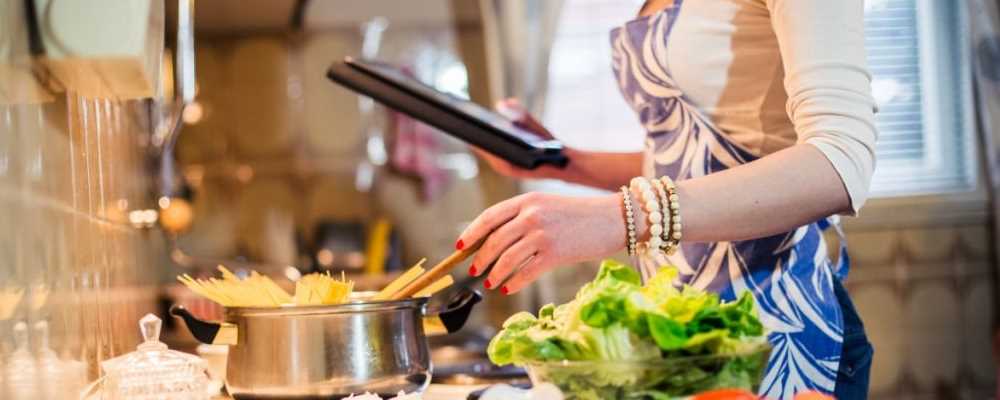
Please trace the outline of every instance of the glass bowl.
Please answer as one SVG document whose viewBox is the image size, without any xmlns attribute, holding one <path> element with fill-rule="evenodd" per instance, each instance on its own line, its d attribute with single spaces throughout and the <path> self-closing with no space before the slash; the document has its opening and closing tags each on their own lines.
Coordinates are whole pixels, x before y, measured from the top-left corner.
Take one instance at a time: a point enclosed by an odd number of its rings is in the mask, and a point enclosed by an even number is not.
<svg viewBox="0 0 1000 400">
<path fill-rule="evenodd" d="M 525 365 L 533 385 L 552 384 L 561 390 L 565 400 L 655 400 L 681 398 L 714 389 L 743 389 L 756 393 L 762 380 L 771 350 L 771 346 L 765 343 L 737 353 L 713 356 L 678 357 L 647 361 L 557 361 L 532 363 Z"/>
</svg>

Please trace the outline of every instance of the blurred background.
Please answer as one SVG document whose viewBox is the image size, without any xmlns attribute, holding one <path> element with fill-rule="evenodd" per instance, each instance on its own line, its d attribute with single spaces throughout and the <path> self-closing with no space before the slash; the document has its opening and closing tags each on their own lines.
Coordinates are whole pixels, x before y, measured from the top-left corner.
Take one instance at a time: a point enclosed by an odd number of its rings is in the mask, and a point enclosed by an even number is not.
<svg viewBox="0 0 1000 400">
<path fill-rule="evenodd" d="M 640 0 L 205 0 L 196 2 L 193 17 L 178 12 L 177 1 L 0 0 L 0 384 L 0 395 L 28 379 L 59 381 L 29 398 L 52 398 L 97 378 L 99 362 L 132 350 L 139 340 L 137 321 L 147 312 L 163 313 L 166 304 L 184 303 L 206 318 L 218 318 L 220 311 L 176 285 L 176 275 L 209 276 L 220 263 L 241 274 L 253 270 L 287 282 L 314 271 L 344 272 L 362 288 L 377 289 L 425 256 L 432 263 L 447 257 L 464 226 L 488 205 L 529 189 L 585 195 L 594 191 L 556 182 L 512 182 L 480 164 L 464 144 L 337 86 L 324 77 L 328 67 L 348 54 L 391 62 L 429 85 L 487 106 L 506 97 L 518 97 L 565 143 L 580 148 L 630 152 L 641 148 L 644 133 L 618 93 L 610 68 L 609 30 L 636 15 Z M 996 396 L 994 352 L 998 246 L 996 189 L 1000 184 L 1000 41 L 995 0 L 867 0 L 867 38 L 881 136 L 873 199 L 858 218 L 844 219 L 853 264 L 848 284 L 876 348 L 871 388 L 874 399 L 982 399 Z M 435 365 L 482 359 L 485 342 L 510 313 L 566 300 L 592 276 L 593 264 L 559 270 L 516 297 L 490 296 L 461 334 L 436 342 Z M 194 349 L 194 340 L 179 330 L 167 330 L 165 337 L 175 347 Z M 193 25 L 193 43 L 182 38 Z"/>
</svg>

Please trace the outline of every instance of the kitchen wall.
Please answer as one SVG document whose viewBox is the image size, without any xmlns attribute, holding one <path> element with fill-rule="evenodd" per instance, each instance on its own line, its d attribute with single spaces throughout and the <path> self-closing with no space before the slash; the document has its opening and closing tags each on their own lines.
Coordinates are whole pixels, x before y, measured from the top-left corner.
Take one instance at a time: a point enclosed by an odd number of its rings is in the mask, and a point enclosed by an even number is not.
<svg viewBox="0 0 1000 400">
<path fill-rule="evenodd" d="M 142 141 L 148 136 L 148 125 L 139 117 L 140 103 L 87 99 L 70 94 L 58 94 L 49 102 L 38 104 L 0 104 L 0 281 L 0 359 L 7 360 L 0 367 L 11 389 L 30 373 L 14 356 L 25 349 L 41 355 L 44 344 L 64 361 L 84 361 L 90 379 L 97 377 L 97 363 L 130 350 L 138 343 L 138 319 L 146 312 L 155 311 L 159 264 L 156 236 L 136 229 L 127 220 L 129 210 L 149 206 L 150 182 Z M 13 332 L 16 324 L 27 323 L 31 339 L 26 349 Z M 49 324 L 47 340 L 39 329 L 41 321 Z"/>
<path fill-rule="evenodd" d="M 139 338 L 138 321 L 146 312 L 155 311 L 161 255 L 159 235 L 135 228 L 128 220 L 130 211 L 152 208 L 147 145 L 150 129 L 144 101 L 85 98 L 52 81 L 29 57 L 25 32 L 23 2 L 0 1 L 0 399 L 61 399 L 98 376 L 98 363 L 136 348 Z"/>
<path fill-rule="evenodd" d="M 861 314 L 875 348 L 871 390 L 874 399 L 980 399 L 995 396 L 996 375 L 993 342 L 996 295 L 995 249 L 985 193 L 979 191 L 943 196 L 875 200 L 863 211 L 861 217 L 846 223 L 852 267 L 847 286 Z"/>
</svg>

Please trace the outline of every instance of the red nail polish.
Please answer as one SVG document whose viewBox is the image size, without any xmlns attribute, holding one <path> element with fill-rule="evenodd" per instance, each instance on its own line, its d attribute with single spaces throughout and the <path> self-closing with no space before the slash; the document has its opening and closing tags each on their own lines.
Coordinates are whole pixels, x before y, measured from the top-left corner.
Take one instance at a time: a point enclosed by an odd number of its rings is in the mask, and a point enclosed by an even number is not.
<svg viewBox="0 0 1000 400">
<path fill-rule="evenodd" d="M 503 286 L 501 289 L 501 293 L 504 295 L 508 295 L 510 292 L 507 286 Z"/>
<path fill-rule="evenodd" d="M 491 289 L 492 285 L 490 281 L 488 279 L 483 282 L 483 284 L 484 288 L 489 289 Z"/>
<path fill-rule="evenodd" d="M 457 250 L 462 250 L 465 246 L 463 240 L 459 239 L 456 243 L 455 246 Z"/>
<path fill-rule="evenodd" d="M 472 265 L 470 265 L 470 267 L 468 271 L 468 274 L 471 276 L 476 276 L 477 274 L 477 270 L 474 264 Z"/>
</svg>

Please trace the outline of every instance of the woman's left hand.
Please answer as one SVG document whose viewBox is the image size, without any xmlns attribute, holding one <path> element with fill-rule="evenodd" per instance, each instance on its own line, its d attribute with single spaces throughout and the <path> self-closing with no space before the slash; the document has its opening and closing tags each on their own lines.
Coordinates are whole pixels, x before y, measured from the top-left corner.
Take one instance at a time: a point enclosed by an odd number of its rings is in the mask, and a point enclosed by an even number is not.
<svg viewBox="0 0 1000 400">
<path fill-rule="evenodd" d="M 621 206 L 622 202 L 620 193 L 596 197 L 572 197 L 538 193 L 527 193 L 499 203 L 483 212 L 462 234 L 455 246 L 460 249 L 489 236 L 474 258 L 469 272 L 473 277 L 482 274 L 494 263 L 484 284 L 487 289 L 500 289 L 503 294 L 516 293 L 538 278 L 543 273 L 553 268 L 611 255 L 625 247 L 625 228 Z"/>
</svg>

